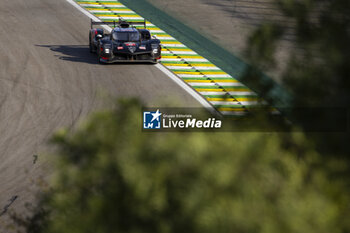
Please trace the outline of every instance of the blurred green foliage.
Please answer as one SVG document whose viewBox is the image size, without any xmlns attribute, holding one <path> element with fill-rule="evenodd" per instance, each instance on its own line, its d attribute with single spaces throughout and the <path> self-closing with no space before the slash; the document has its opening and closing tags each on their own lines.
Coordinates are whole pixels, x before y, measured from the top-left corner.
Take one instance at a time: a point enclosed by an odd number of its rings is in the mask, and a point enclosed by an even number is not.
<svg viewBox="0 0 350 233">
<path fill-rule="evenodd" d="M 348 144 L 350 140 L 349 124 L 350 120 L 349 114 L 350 104 L 350 81 L 349 77 L 350 71 L 350 0 L 274 0 L 285 20 L 275 21 L 264 24 L 255 31 L 250 38 L 246 53 L 254 67 L 246 71 L 246 80 L 247 86 L 260 90 L 263 96 L 273 104 L 279 104 L 268 97 L 273 88 L 267 83 L 260 82 L 262 75 L 258 70 L 267 71 L 280 74 L 279 80 L 282 80 L 282 85 L 289 90 L 293 97 L 289 106 L 275 106 L 279 107 L 287 107 L 292 110 L 300 107 L 311 108 L 320 107 L 327 111 L 332 111 L 332 107 L 338 107 L 347 111 L 347 124 L 343 123 L 344 132 L 329 134 L 330 133 L 307 134 L 308 138 L 314 142 L 317 150 L 322 154 L 324 164 L 332 163 L 331 160 L 342 160 L 345 164 L 350 164 L 350 148 Z M 279 43 L 284 40 L 289 40 L 292 47 L 287 53 L 287 60 L 283 62 L 285 66 L 281 72 L 276 65 L 276 52 L 279 48 Z M 339 177 L 350 174 L 350 169 L 345 173 L 335 175 Z M 314 119 L 320 117 L 315 114 Z"/>
<path fill-rule="evenodd" d="M 347 0 L 275 0 L 277 6 L 286 19 L 269 23 L 265 23 L 253 33 L 249 39 L 249 45 L 247 49 L 247 56 L 255 67 L 261 68 L 264 71 L 275 68 L 275 53 L 279 40 L 286 39 L 285 34 L 294 35 L 288 39 L 292 41 L 293 48 L 289 53 L 289 59 L 286 67 L 282 75 L 283 85 L 292 92 L 294 97 L 293 102 L 294 105 L 303 106 L 315 105 L 320 106 L 345 106 L 349 107 L 350 99 L 350 81 L 348 77 L 350 72 L 350 44 L 348 43 L 350 39 L 350 2 Z"/>
<path fill-rule="evenodd" d="M 283 134 L 243 133 L 153 133 L 141 132 L 141 106 L 136 100 L 123 100 L 115 110 L 96 113 L 75 132 L 59 131 L 52 140 L 59 147 L 54 178 L 50 189 L 43 193 L 40 204 L 34 211 L 34 217 L 19 221 L 20 217 L 14 217 L 29 232 L 62 233 L 148 233 L 208 232 L 263 233 L 313 233 L 340 233 L 350 229 L 345 219 L 349 207 L 343 205 L 348 202 L 349 197 L 343 194 L 343 184 L 335 182 L 328 178 L 326 172 L 313 166 L 320 156 L 310 148 L 303 134 Z M 289 146 L 281 144 L 283 137 L 288 138 Z M 308 159 L 298 159 L 297 154 Z"/>
</svg>

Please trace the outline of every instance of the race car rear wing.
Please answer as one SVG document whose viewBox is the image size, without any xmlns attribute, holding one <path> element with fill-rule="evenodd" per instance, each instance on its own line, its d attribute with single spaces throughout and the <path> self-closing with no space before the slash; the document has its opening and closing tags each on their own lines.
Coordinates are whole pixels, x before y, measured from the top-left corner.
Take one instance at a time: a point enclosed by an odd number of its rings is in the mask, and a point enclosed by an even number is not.
<svg viewBox="0 0 350 233">
<path fill-rule="evenodd" d="M 91 29 L 93 29 L 93 26 L 96 25 L 113 25 L 114 28 L 119 26 L 120 27 L 126 27 L 138 25 L 143 25 L 146 30 L 146 20 L 137 22 L 129 22 L 121 18 L 120 17 L 118 21 L 102 21 L 98 22 L 94 21 L 91 19 Z"/>
</svg>

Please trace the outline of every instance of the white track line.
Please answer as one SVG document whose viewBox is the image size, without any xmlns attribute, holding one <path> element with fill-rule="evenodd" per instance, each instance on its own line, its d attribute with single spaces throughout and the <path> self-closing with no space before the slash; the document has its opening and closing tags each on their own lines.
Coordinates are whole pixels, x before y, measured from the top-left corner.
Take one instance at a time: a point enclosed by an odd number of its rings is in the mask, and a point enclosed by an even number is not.
<svg viewBox="0 0 350 233">
<path fill-rule="evenodd" d="M 220 117 L 222 116 L 219 111 L 218 111 L 202 96 L 188 85 L 180 78 L 166 68 L 161 64 L 160 65 L 159 63 L 154 66 L 156 67 L 165 74 L 177 84 L 181 87 L 189 94 L 194 98 L 210 112 L 214 115 Z M 94 21 L 99 22 L 101 22 L 101 20 L 86 10 L 73 0 L 65 0 L 72 5 L 81 12 L 90 18 Z M 103 28 L 110 32 L 112 29 L 108 26 L 103 24 Z"/>
<path fill-rule="evenodd" d="M 90 10 L 90 12 L 95 13 L 130 13 L 137 14 L 133 11 L 129 10 L 122 10 L 124 9 L 116 10 L 104 10 L 100 9 L 102 10 Z"/>
<path fill-rule="evenodd" d="M 235 101 L 212 101 L 210 102 L 214 105 L 242 105 L 246 106 L 251 105 L 256 105 L 260 103 L 257 101 L 239 101 L 241 102 Z"/>
<path fill-rule="evenodd" d="M 218 78 L 222 77 L 233 78 L 229 75 L 203 75 L 187 74 L 179 74 L 180 77 L 187 78 L 205 78 L 203 77 Z"/>
<path fill-rule="evenodd" d="M 99 8 L 106 7 L 121 8 L 125 8 L 125 6 L 117 5 L 112 5 L 96 4 L 81 4 L 82 6 L 89 7 L 101 7 Z"/>
<path fill-rule="evenodd" d="M 166 42 L 162 42 L 163 46 L 166 47 L 168 46 L 171 47 L 169 46 L 174 47 L 184 47 L 185 49 L 186 46 L 182 44 L 173 44 L 170 42 L 164 41 Z M 151 32 L 153 31 L 151 30 L 150 30 Z"/>
<path fill-rule="evenodd" d="M 164 31 L 160 30 L 148 29 L 153 33 L 164 33 Z"/>
<path fill-rule="evenodd" d="M 145 18 L 137 17 L 122 17 L 123 19 L 128 20 L 138 20 L 143 21 L 144 19 Z M 106 20 L 111 19 L 118 19 L 121 17 L 115 16 L 101 16 L 100 19 L 108 19 Z"/>
<path fill-rule="evenodd" d="M 191 71 L 200 70 L 221 70 L 217 67 L 213 67 L 197 66 L 170 66 L 166 65 L 167 68 L 173 70 L 187 70 Z M 163 52 L 162 53 L 163 55 Z"/>
<path fill-rule="evenodd" d="M 186 82 L 192 86 L 219 86 L 230 87 L 243 86 L 242 84 L 237 82 L 235 83 L 231 82 L 233 83 L 227 82 Z"/>
<path fill-rule="evenodd" d="M 162 51 L 163 54 L 180 54 L 187 55 L 185 54 L 197 55 L 197 53 L 193 51 Z M 158 39 L 163 39 L 159 37 L 158 37 Z M 217 69 L 219 69 L 218 67 Z"/>
</svg>

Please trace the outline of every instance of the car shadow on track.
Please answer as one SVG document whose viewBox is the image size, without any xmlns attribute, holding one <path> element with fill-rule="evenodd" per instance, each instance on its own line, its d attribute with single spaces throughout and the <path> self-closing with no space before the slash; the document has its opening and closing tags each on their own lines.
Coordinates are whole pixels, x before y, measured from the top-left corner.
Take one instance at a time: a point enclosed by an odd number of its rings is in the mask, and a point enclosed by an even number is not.
<svg viewBox="0 0 350 233">
<path fill-rule="evenodd" d="M 54 56 L 61 60 L 82 63 L 94 64 L 98 64 L 97 55 L 89 52 L 89 47 L 85 45 L 34 45 L 38 47 L 48 48 L 55 53 Z M 122 65 L 143 64 L 151 64 L 153 63 L 141 62 L 133 62 L 131 63 L 122 63 L 102 64 L 105 65 L 109 65 L 118 64 Z"/>
<path fill-rule="evenodd" d="M 55 53 L 54 56 L 61 60 L 62 60 L 81 63 L 96 64 L 98 63 L 96 54 L 93 54 L 89 52 L 89 47 L 84 45 L 34 45 L 38 47 L 48 48 Z"/>
</svg>

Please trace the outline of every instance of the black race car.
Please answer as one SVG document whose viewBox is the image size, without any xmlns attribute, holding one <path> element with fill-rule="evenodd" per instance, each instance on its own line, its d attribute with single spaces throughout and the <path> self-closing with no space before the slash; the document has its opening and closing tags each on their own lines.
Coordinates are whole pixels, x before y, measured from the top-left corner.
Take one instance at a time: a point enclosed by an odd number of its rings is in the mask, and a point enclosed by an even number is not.
<svg viewBox="0 0 350 233">
<path fill-rule="evenodd" d="M 119 18 L 119 21 L 107 22 L 95 22 L 91 21 L 91 27 L 89 35 L 89 44 L 90 52 L 94 53 L 96 52 L 98 56 L 98 62 L 101 63 L 130 62 L 146 62 L 157 63 L 161 56 L 161 45 L 159 40 L 151 36 L 150 31 L 146 29 L 146 21 L 142 22 L 128 22 Z M 114 27 L 110 33 L 105 33 L 103 29 L 97 28 L 93 28 L 94 25 L 113 25 Z M 144 29 L 137 29 L 134 25 L 144 25 Z"/>
</svg>

